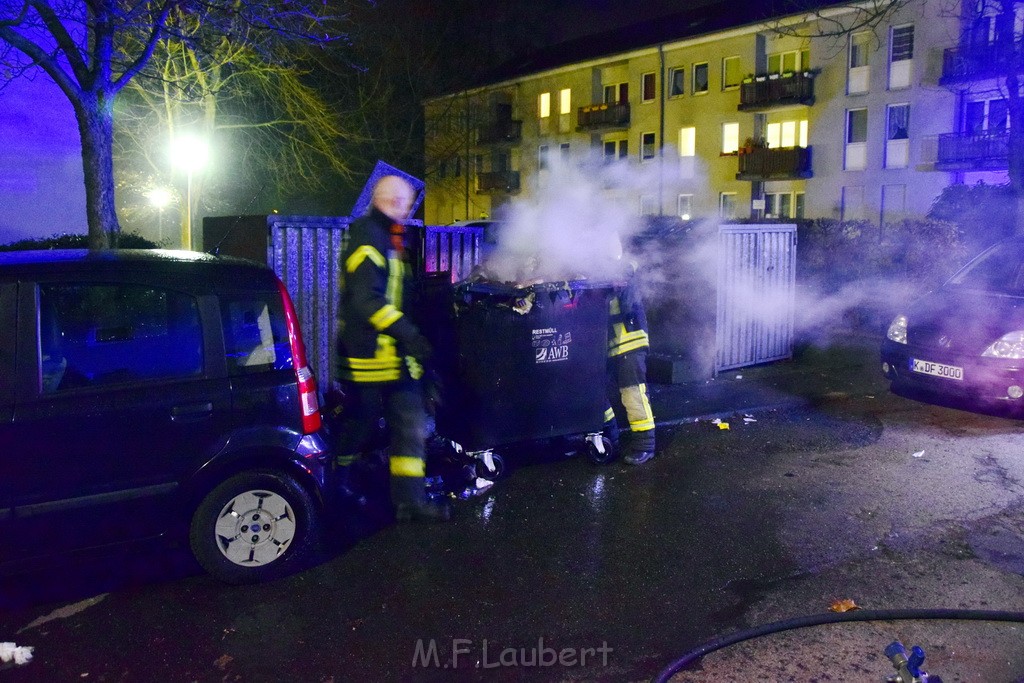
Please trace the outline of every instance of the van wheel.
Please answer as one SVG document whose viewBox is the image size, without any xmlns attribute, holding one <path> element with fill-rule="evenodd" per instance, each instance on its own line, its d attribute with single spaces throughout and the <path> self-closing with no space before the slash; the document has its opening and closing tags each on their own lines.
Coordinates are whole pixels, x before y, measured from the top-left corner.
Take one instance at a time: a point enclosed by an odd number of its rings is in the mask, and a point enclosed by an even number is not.
<svg viewBox="0 0 1024 683">
<path fill-rule="evenodd" d="M 197 560 L 206 571 L 217 579 L 234 584 L 254 583 L 278 578 L 298 569 L 314 542 L 319 526 L 315 505 L 306 490 L 288 475 L 271 471 L 258 470 L 235 475 L 214 488 L 202 501 L 193 515 L 190 531 L 190 545 Z"/>
</svg>

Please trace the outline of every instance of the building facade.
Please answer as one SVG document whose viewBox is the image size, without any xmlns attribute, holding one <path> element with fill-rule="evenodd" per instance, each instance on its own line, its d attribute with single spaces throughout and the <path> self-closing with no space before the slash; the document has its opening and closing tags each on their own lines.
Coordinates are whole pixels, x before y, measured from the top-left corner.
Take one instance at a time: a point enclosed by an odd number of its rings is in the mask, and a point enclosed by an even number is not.
<svg viewBox="0 0 1024 683">
<path fill-rule="evenodd" d="M 622 193 L 639 214 L 678 216 L 684 219 L 807 218 L 867 219 L 876 224 L 924 216 L 943 188 L 953 183 L 1006 183 L 1009 115 L 994 50 L 1000 5 L 993 0 L 963 5 L 947 0 L 910 0 L 874 28 L 835 31 L 836 25 L 853 26 L 859 15 L 846 5 L 817 13 L 721 26 L 703 33 L 681 27 L 677 36 L 602 54 L 599 43 L 561 60 L 481 87 L 425 101 L 427 190 L 424 221 L 432 225 L 499 215 L 502 206 L 517 197 L 528 198 L 555 158 L 594 154 L 629 164 L 654 180 Z"/>
</svg>

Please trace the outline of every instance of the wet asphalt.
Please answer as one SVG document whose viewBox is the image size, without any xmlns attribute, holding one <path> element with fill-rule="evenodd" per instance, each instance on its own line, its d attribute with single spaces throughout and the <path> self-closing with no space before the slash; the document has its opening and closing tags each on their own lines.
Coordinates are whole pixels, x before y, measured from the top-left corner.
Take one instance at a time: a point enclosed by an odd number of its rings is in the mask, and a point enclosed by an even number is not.
<svg viewBox="0 0 1024 683">
<path fill-rule="evenodd" d="M 156 548 L 110 554 L 1 583 L 0 640 L 34 647 L 34 662 L 0 670 L 0 681 L 116 681 L 647 681 L 680 655 L 717 636 L 800 614 L 824 612 L 834 599 L 848 597 L 873 608 L 932 605 L 1024 609 L 1024 469 L 1005 455 L 1020 433 L 1019 422 L 920 405 L 888 394 L 875 367 L 874 340 L 867 338 L 825 351 L 806 350 L 795 360 L 720 376 L 701 399 L 692 388 L 653 386 L 652 399 L 661 420 L 658 456 L 645 466 L 594 465 L 562 444 L 508 450 L 509 474 L 484 494 L 456 502 L 456 518 L 450 524 L 390 524 L 377 497 L 353 514 L 351 537 L 325 550 L 317 565 L 284 580 L 258 586 L 226 587 L 198 573 L 185 553 Z M 679 680 L 881 680 L 893 672 L 881 652 L 894 633 L 878 629 L 864 633 L 821 631 L 779 644 L 769 638 L 688 669 Z M 1016 680 L 1024 675 L 1024 637 L 1019 629 L 989 627 L 943 643 L 929 654 L 946 668 L 944 680 Z M 949 677 L 951 671 L 979 671 L 980 663 L 962 657 L 972 637 L 997 660 L 976 677 Z M 922 443 L 927 456 L 912 456 Z"/>
</svg>

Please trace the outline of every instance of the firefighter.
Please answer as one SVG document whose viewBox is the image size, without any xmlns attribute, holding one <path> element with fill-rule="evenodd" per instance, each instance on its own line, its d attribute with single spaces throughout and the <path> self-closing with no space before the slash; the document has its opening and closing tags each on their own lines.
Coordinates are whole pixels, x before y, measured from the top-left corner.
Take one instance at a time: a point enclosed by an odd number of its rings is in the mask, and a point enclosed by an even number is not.
<svg viewBox="0 0 1024 683">
<path fill-rule="evenodd" d="M 343 412 L 338 445 L 338 462 L 343 486 L 351 487 L 352 465 L 358 463 L 377 430 L 383 414 L 387 432 L 391 498 L 398 521 L 446 521 L 451 516 L 448 504 L 428 501 L 425 486 L 426 415 L 422 382 L 423 364 L 431 353 L 430 344 L 403 312 L 411 278 L 411 267 L 407 260 L 405 222 L 409 216 L 415 196 L 414 188 L 402 177 L 390 175 L 382 177 L 374 186 L 369 214 L 353 221 L 341 256 L 336 375 L 347 398 L 347 409 Z"/>
<path fill-rule="evenodd" d="M 609 341 L 608 352 L 610 377 L 626 414 L 629 430 L 621 447 L 624 462 L 637 466 L 652 459 L 655 453 L 655 425 L 646 384 L 646 362 L 649 346 L 646 314 L 636 285 L 636 263 L 624 263 L 623 286 L 617 287 L 609 302 Z M 605 431 L 613 443 L 620 441 L 618 423 L 610 401 L 605 413 Z M 617 258 L 621 261 L 621 244 L 616 240 Z"/>
</svg>

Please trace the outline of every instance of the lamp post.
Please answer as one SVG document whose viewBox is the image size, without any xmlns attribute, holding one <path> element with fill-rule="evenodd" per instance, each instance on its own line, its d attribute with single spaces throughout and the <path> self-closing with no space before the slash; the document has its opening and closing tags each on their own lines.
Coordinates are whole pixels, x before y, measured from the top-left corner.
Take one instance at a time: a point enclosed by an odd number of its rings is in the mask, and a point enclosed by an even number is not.
<svg viewBox="0 0 1024 683">
<path fill-rule="evenodd" d="M 185 215 L 182 225 L 181 241 L 183 249 L 192 249 L 192 184 L 193 174 L 203 168 L 207 163 L 209 152 L 208 143 L 203 139 L 191 134 L 185 134 L 172 139 L 171 152 L 174 165 L 184 169 L 187 175 Z"/>
<path fill-rule="evenodd" d="M 163 219 L 164 209 L 169 203 L 172 197 L 170 191 L 164 188 L 155 188 L 146 193 L 150 202 L 158 211 L 158 243 L 163 247 Z"/>
</svg>

